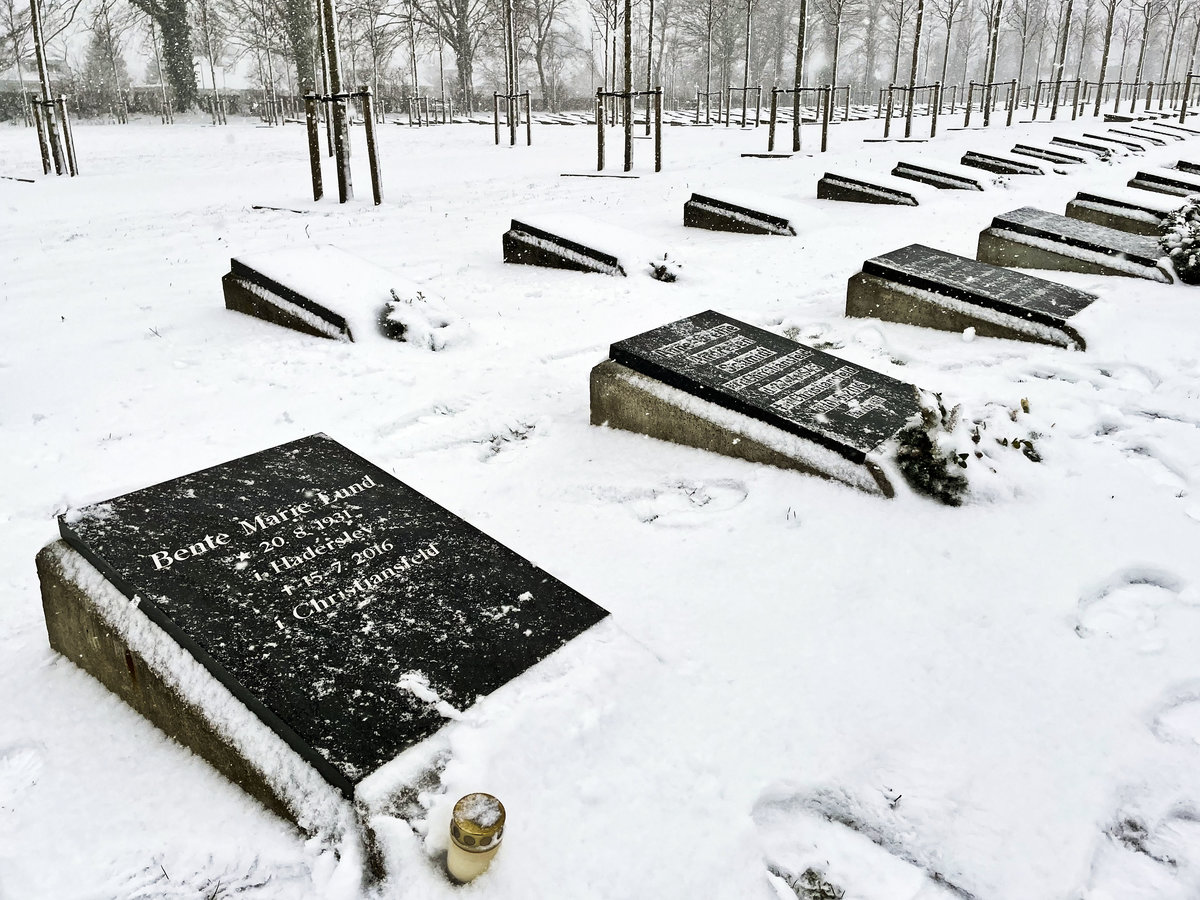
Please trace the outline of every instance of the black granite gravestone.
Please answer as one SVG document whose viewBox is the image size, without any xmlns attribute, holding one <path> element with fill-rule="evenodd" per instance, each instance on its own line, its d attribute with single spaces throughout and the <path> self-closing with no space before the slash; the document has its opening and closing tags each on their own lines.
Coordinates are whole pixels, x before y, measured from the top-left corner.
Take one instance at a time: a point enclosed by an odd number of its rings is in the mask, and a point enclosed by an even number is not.
<svg viewBox="0 0 1200 900">
<path fill-rule="evenodd" d="M 1152 169 L 1140 171 L 1126 184 L 1131 187 L 1159 193 L 1183 196 L 1200 193 L 1200 177 L 1178 169 Z"/>
<path fill-rule="evenodd" d="M 1147 125 L 1131 125 L 1130 129 L 1139 133 L 1143 132 L 1166 142 L 1172 140 L 1181 141 L 1185 139 L 1185 135 L 1167 130 L 1163 129 L 1158 123 Z"/>
<path fill-rule="evenodd" d="M 1158 194 L 1148 191 L 1116 188 L 1104 192 L 1090 191 L 1081 191 L 1067 204 L 1065 213 L 1069 217 L 1136 234 L 1156 237 L 1160 234 L 1165 218 L 1181 206 L 1183 201 L 1174 199 L 1172 195 Z"/>
<path fill-rule="evenodd" d="M 612 344 L 609 358 L 592 369 L 592 421 L 757 462 L 819 474 L 889 497 L 894 491 L 881 465 L 884 445 L 921 411 L 915 387 L 711 310 L 707 311 Z"/>
<path fill-rule="evenodd" d="M 1175 168 L 1181 172 L 1190 175 L 1200 176 L 1200 163 L 1180 159 L 1176 162 Z"/>
<path fill-rule="evenodd" d="M 617 254 L 594 248 L 559 234 L 513 219 L 510 228 L 502 237 L 503 261 L 511 263 L 624 276 L 628 273 Z"/>
<path fill-rule="evenodd" d="M 890 183 L 890 176 L 845 176 L 827 172 L 818 182 L 816 198 L 847 202 L 893 205 L 915 206 L 919 205 L 917 197 L 909 189 Z"/>
<path fill-rule="evenodd" d="M 957 167 L 937 164 L 919 164 L 901 161 L 890 172 L 893 176 L 923 183 L 939 189 L 984 191 L 982 177 L 965 171 L 955 171 Z"/>
<path fill-rule="evenodd" d="M 1097 299 L 1094 295 L 1048 281 L 922 245 L 914 244 L 865 261 L 861 272 L 850 279 L 847 292 L 846 314 L 956 331 L 972 326 L 980 336 L 1006 337 L 1084 349 L 1085 343 L 1070 319 Z"/>
<path fill-rule="evenodd" d="M 1127 137 L 1122 138 L 1110 133 L 1106 134 L 1085 133 L 1084 137 L 1090 140 L 1110 144 L 1114 144 L 1132 152 L 1145 152 L 1145 144 L 1136 142 Z"/>
<path fill-rule="evenodd" d="M 749 206 L 694 192 L 684 206 L 684 226 L 709 230 L 760 235 L 776 235 L 795 236 L 796 232 L 788 218 L 760 211 Z"/>
<path fill-rule="evenodd" d="M 977 259 L 996 265 L 1023 268 L 1041 268 L 1097 274 L 1125 275 L 1170 283 L 1171 278 L 1159 265 L 1162 252 L 1153 238 L 1132 234 L 1030 207 L 1023 207 L 995 217 L 990 227 L 980 233 Z"/>
<path fill-rule="evenodd" d="M 1136 132 L 1131 130 L 1115 129 L 1108 129 L 1112 134 L 1120 136 L 1123 138 L 1131 138 L 1141 143 L 1157 146 L 1165 146 L 1168 140 L 1163 136 L 1158 136 L 1141 132 Z"/>
<path fill-rule="evenodd" d="M 1022 143 L 1016 143 L 1011 151 L 1014 155 L 1030 157 L 1058 164 L 1081 164 L 1086 161 L 1083 157 L 1057 149 Z"/>
<path fill-rule="evenodd" d="M 961 159 L 961 165 L 1001 174 L 1045 175 L 1043 169 L 1036 165 L 1008 157 L 976 151 L 968 151 Z"/>
<path fill-rule="evenodd" d="M 432 703 L 402 686 L 402 679 L 417 672 L 439 699 L 460 711 L 517 676 L 607 615 L 603 609 L 437 504 L 328 437 L 318 434 L 84 508 L 59 520 L 64 539 L 334 786 L 350 797 L 362 778 L 440 728 L 445 720 Z"/>
<path fill-rule="evenodd" d="M 1114 152 L 1114 147 L 1102 145 L 1098 142 L 1086 141 L 1074 138 L 1057 136 L 1051 139 L 1050 144 L 1054 146 L 1060 146 L 1071 151 L 1083 150 L 1091 153 L 1102 159 L 1110 159 Z"/>
</svg>

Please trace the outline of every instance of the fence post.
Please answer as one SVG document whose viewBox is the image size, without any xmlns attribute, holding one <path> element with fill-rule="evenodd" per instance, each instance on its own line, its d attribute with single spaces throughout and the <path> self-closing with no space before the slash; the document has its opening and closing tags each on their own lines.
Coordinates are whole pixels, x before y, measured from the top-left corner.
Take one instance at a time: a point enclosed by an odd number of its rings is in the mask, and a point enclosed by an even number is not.
<svg viewBox="0 0 1200 900">
<path fill-rule="evenodd" d="M 1144 111 L 1149 112 L 1155 85 L 1154 81 L 1149 81 L 1145 103 Z"/>
<path fill-rule="evenodd" d="M 700 91 L 697 86 L 696 95 L 696 105 L 695 124 L 699 126 L 700 118 Z"/>
<path fill-rule="evenodd" d="M 603 92 L 598 88 L 596 98 L 597 147 L 597 171 L 603 171 L 605 163 L 605 148 L 604 144 L 605 140 L 604 125 L 603 102 Z"/>
<path fill-rule="evenodd" d="M 1006 123 L 1006 127 L 1011 127 L 1015 108 L 1016 108 L 1018 95 L 1018 87 L 1016 79 L 1012 79 L 1009 84 L 1010 89 L 1009 92 L 1007 114 Z"/>
<path fill-rule="evenodd" d="M 317 119 L 316 95 L 310 90 L 304 97 L 306 114 L 307 136 L 314 202 L 321 200 L 323 196 L 323 186 L 320 162 L 320 152 L 319 131 Z"/>
<path fill-rule="evenodd" d="M 1036 121 L 1040 105 L 1040 99 L 1042 83 L 1039 79 L 1036 83 L 1034 94 L 1032 121 Z"/>
<path fill-rule="evenodd" d="M 878 97 L 877 111 L 876 118 L 878 119 L 882 117 L 883 109 L 883 98 L 885 89 L 881 87 L 879 90 Z"/>
<path fill-rule="evenodd" d="M 661 172 L 662 168 L 662 110 L 663 88 L 660 86 L 655 89 L 654 94 L 655 134 L 655 172 Z"/>
<path fill-rule="evenodd" d="M 824 89 L 824 100 L 822 130 L 822 139 L 821 152 L 827 152 L 828 134 L 832 102 L 832 87 L 827 85 Z"/>
<path fill-rule="evenodd" d="M 499 96 L 498 92 L 494 92 L 493 99 L 494 129 L 495 143 L 498 147 L 500 143 L 499 106 Z"/>
<path fill-rule="evenodd" d="M 887 139 L 890 134 L 890 125 L 893 114 L 894 102 L 894 85 L 889 84 L 887 91 L 888 101 L 887 99 L 886 114 L 884 125 L 884 138 Z"/>
<path fill-rule="evenodd" d="M 933 107 L 930 136 L 932 138 L 936 137 L 938 116 L 941 104 L 941 93 L 942 87 L 940 82 L 935 82 L 933 89 L 935 101 Z"/>
<path fill-rule="evenodd" d="M 374 205 L 381 205 L 382 199 L 381 176 L 377 151 L 375 125 L 371 91 L 368 85 L 359 86 L 359 92 L 363 105 L 363 114 L 367 147 L 369 169 L 371 177 Z"/>
<path fill-rule="evenodd" d="M 66 103 L 66 95 L 61 95 L 54 101 L 58 111 L 62 127 L 64 148 L 69 176 L 74 177 L 78 175 L 78 170 L 73 139 L 73 135 Z"/>
<path fill-rule="evenodd" d="M 526 124 L 526 128 L 527 146 L 531 146 L 531 100 L 530 91 L 524 92 L 525 102 Z"/>
<path fill-rule="evenodd" d="M 1189 71 L 1186 75 L 1184 86 L 1183 95 L 1181 99 L 1181 108 L 1179 120 L 1180 124 L 1184 124 L 1187 114 L 1187 110 L 1190 94 L 1192 78 L 1193 74 Z"/>
<path fill-rule="evenodd" d="M 965 111 L 964 120 L 964 128 L 968 128 L 970 124 L 971 111 L 972 111 L 975 86 L 976 82 L 972 81 L 969 84 L 966 102 L 964 107 Z"/>
<path fill-rule="evenodd" d="M 768 135 L 768 152 L 773 152 L 775 145 L 776 120 L 777 112 L 777 102 L 779 89 L 773 86 L 771 93 L 771 100 L 770 115 Z"/>
</svg>

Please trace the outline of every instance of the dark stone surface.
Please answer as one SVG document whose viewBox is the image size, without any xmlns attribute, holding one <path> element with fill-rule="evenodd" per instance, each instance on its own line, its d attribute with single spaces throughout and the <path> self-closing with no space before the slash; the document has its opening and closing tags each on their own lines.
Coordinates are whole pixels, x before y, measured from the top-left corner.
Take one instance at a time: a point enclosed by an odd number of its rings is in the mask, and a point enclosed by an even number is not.
<svg viewBox="0 0 1200 900">
<path fill-rule="evenodd" d="M 1144 132 L 1137 132 L 1129 130 L 1115 129 L 1108 129 L 1113 134 L 1128 138 L 1132 138 L 1140 142 L 1147 143 L 1157 146 L 1165 146 L 1167 142 L 1165 137 L 1148 134 Z"/>
<path fill-rule="evenodd" d="M 1140 188 L 1156 192 L 1183 196 L 1200 193 L 1200 175 L 1194 176 L 1180 169 L 1178 175 L 1172 175 L 1165 172 L 1150 171 L 1138 171 L 1135 176 L 1126 184 L 1130 187 Z"/>
<path fill-rule="evenodd" d="M 1200 163 L 1197 163 L 1180 159 L 1176 164 L 1175 168 L 1186 174 L 1200 176 Z"/>
<path fill-rule="evenodd" d="M 1156 137 L 1165 141 L 1172 140 L 1180 141 L 1185 139 L 1184 135 L 1164 130 L 1157 123 L 1150 125 L 1131 125 L 1130 129 L 1137 132 L 1143 132 Z"/>
<path fill-rule="evenodd" d="M 405 673 L 421 672 L 440 699 L 461 710 L 518 675 L 608 614 L 545 572 L 327 436 L 318 434 L 96 504 L 59 519 L 63 537 L 339 789 L 349 796 L 358 780 L 443 726 L 442 714 L 398 684 Z"/>
<path fill-rule="evenodd" d="M 935 165 L 926 165 L 907 162 L 899 162 L 890 173 L 894 176 L 907 179 L 930 185 L 938 189 L 950 189 L 980 191 L 985 190 L 979 178 L 969 178 L 960 174 L 939 171 Z"/>
<path fill-rule="evenodd" d="M 1016 155 L 1021 155 L 1044 160 L 1059 164 L 1081 164 L 1086 161 L 1083 157 L 1050 148 L 1018 143 L 1014 145 L 1011 152 Z"/>
<path fill-rule="evenodd" d="M 1144 152 L 1145 148 L 1145 144 L 1136 142 L 1128 137 L 1123 138 L 1110 134 L 1105 135 L 1090 133 L 1085 133 L 1084 137 L 1092 140 L 1114 144 L 1118 145 L 1130 150 L 1140 152 Z"/>
<path fill-rule="evenodd" d="M 612 361 L 704 399 L 822 445 L 859 464 L 882 443 L 896 434 L 919 409 L 915 387 L 710 310 L 613 344 L 609 350 Z"/>
<path fill-rule="evenodd" d="M 1098 142 L 1091 142 L 1073 138 L 1057 136 L 1050 140 L 1051 145 L 1059 146 L 1074 150 L 1084 150 L 1092 153 L 1103 159 L 1107 159 L 1111 157 L 1114 151 L 1114 147 L 1102 145 Z"/>
<path fill-rule="evenodd" d="M 846 202 L 871 203 L 875 204 L 917 206 L 919 202 L 914 195 L 888 186 L 873 183 L 865 179 L 852 178 L 827 172 L 817 183 L 817 198 Z"/>
<path fill-rule="evenodd" d="M 990 228 L 1048 240 L 1064 246 L 1056 252 L 1070 256 L 1068 248 L 1074 247 L 1128 260 L 1146 267 L 1155 268 L 1162 254 L 1155 239 L 1101 226 L 1030 207 L 1024 207 L 996 216 Z"/>
<path fill-rule="evenodd" d="M 502 236 L 503 258 L 506 263 L 522 264 L 623 276 L 627 274 L 615 256 L 513 219 L 509 230 Z"/>
<path fill-rule="evenodd" d="M 865 261 L 861 271 L 903 284 L 927 290 L 1052 327 L 1065 328 L 1068 320 L 1098 298 L 1094 295 L 1032 276 L 918 244 L 914 244 Z"/>
<path fill-rule="evenodd" d="M 773 215 L 705 195 L 694 193 L 684 206 L 684 226 L 717 231 L 762 235 L 795 235 L 796 231 L 787 218 Z"/>
<path fill-rule="evenodd" d="M 1164 214 L 1158 205 L 1148 201 L 1144 204 L 1139 203 L 1127 197 L 1109 197 L 1102 193 L 1093 191 L 1078 191 L 1075 200 L 1085 201 L 1123 209 L 1133 210 L 1153 215 L 1161 218 Z M 1152 197 L 1152 194 L 1147 193 L 1146 197 Z M 1182 206 L 1182 202 L 1178 205 Z"/>
<path fill-rule="evenodd" d="M 222 279 L 223 293 L 226 307 L 288 328 L 319 337 L 339 337 L 345 340 L 353 340 L 348 323 L 343 315 L 315 301 L 289 286 L 269 277 L 234 257 L 230 265 L 230 271 Z M 318 329 L 304 319 L 289 313 L 286 309 L 272 302 L 274 297 L 297 307 L 329 325 L 329 333 Z"/>
<path fill-rule="evenodd" d="M 1036 165 L 1023 163 L 990 154 L 977 151 L 968 151 L 961 159 L 962 165 L 1002 174 L 1045 175 L 1043 169 Z"/>
</svg>

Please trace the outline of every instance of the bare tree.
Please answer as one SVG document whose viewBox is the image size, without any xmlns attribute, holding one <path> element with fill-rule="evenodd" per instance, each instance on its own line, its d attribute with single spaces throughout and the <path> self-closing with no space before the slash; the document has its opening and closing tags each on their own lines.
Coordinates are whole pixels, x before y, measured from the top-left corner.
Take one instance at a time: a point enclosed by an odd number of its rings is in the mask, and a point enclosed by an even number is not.
<svg viewBox="0 0 1200 900">
<path fill-rule="evenodd" d="M 1103 86 L 1106 76 L 1112 40 L 1115 16 L 1120 0 L 1099 0 L 1104 11 L 1105 19 L 1105 29 L 1102 44 L 1101 58 L 1097 77 L 1098 85 L 1094 111 L 1095 116 L 1099 116 L 1103 97 Z"/>
<path fill-rule="evenodd" d="M 93 9 L 88 22 L 88 29 L 94 38 L 89 50 L 86 82 L 97 90 L 109 104 L 118 122 L 127 123 L 129 110 L 127 92 L 129 80 L 123 53 L 129 33 L 136 24 L 132 9 L 118 7 L 115 0 L 100 0 Z"/>
<path fill-rule="evenodd" d="M 890 80 L 892 84 L 898 80 L 900 52 L 903 32 L 908 18 L 915 6 L 916 0 L 882 0 L 880 7 L 894 25 L 894 47 Z"/>
<path fill-rule="evenodd" d="M 433 28 L 441 34 L 455 55 L 459 86 L 463 96 L 464 107 L 469 111 L 474 111 L 473 74 L 477 52 L 488 33 L 494 29 L 497 17 L 497 9 L 487 0 L 427 0 L 413 7 L 417 18 Z"/>
<path fill-rule="evenodd" d="M 961 11 L 964 0 L 931 0 L 931 7 L 935 16 L 945 24 L 945 40 L 943 49 L 940 79 L 941 83 L 945 84 L 947 80 L 947 72 L 953 28 L 957 17 Z"/>
</svg>

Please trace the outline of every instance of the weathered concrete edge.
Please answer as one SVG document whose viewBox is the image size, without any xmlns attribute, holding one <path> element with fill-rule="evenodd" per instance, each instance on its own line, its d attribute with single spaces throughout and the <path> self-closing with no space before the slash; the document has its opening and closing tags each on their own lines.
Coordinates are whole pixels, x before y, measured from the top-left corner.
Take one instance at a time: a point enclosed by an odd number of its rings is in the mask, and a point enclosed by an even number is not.
<svg viewBox="0 0 1200 900">
<path fill-rule="evenodd" d="M 1086 342 L 1073 328 L 1062 329 L 1038 324 L 1004 312 L 975 305 L 934 292 L 898 284 L 868 273 L 861 272 L 848 279 L 845 315 L 852 317 L 874 318 L 886 321 L 960 333 L 972 327 L 979 336 L 1011 339 L 1083 350 Z"/>
<path fill-rule="evenodd" d="M 1101 275 L 1111 275 L 1125 277 L 1139 277 L 1163 283 L 1172 283 L 1172 277 L 1160 267 L 1136 266 L 1139 271 L 1135 272 L 1099 262 L 1062 254 L 1028 243 L 1028 238 L 1017 233 L 989 227 L 980 233 L 976 257 L 978 261 L 1006 267 L 1042 269 Z"/>
<path fill-rule="evenodd" d="M 883 458 L 871 455 L 864 464 L 855 464 L 822 446 L 647 377 L 611 360 L 605 360 L 591 369 L 590 382 L 591 424 L 608 426 L 723 455 L 823 477 L 872 493 L 894 497 L 894 488 L 885 471 Z"/>
<path fill-rule="evenodd" d="M 60 540 L 46 545 L 35 557 L 50 646 L 94 677 L 172 739 L 191 750 L 275 814 L 297 825 L 305 832 L 339 839 L 356 828 L 357 813 L 349 802 L 196 661 L 140 611 L 76 551 Z M 272 765 L 256 764 L 248 758 L 253 746 L 257 758 Z"/>
</svg>

